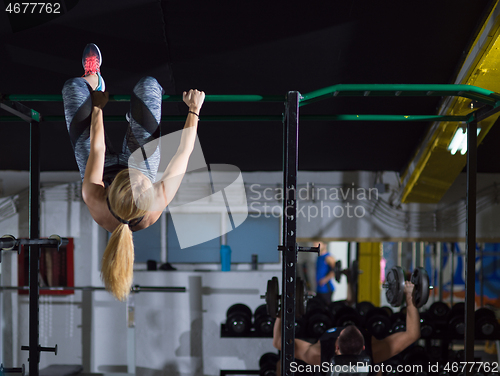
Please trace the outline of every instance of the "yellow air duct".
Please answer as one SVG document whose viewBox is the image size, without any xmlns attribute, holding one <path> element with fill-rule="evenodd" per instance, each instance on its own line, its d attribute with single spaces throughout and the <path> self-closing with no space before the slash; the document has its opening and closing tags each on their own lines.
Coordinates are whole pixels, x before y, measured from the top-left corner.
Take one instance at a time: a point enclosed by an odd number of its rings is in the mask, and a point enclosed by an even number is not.
<svg viewBox="0 0 500 376">
<path fill-rule="evenodd" d="M 413 158 L 402 177 L 403 189 L 401 196 L 401 202 L 406 203 L 414 202 L 421 203 L 437 203 L 449 188 L 466 165 L 466 156 L 459 153 L 453 155 L 448 151 L 448 147 L 458 127 L 466 125 L 455 122 L 442 122 L 433 124 L 423 143 Z M 456 79 L 455 84 L 465 84 L 472 85 L 500 93 L 500 12 L 499 1 L 497 0 L 492 11 L 483 25 Z M 470 99 L 453 97 L 448 99 L 440 109 L 439 115 L 460 115 L 470 112 L 474 105 Z M 477 126 L 482 130 L 478 136 L 479 145 L 500 115 L 498 113 L 482 121 Z"/>
</svg>

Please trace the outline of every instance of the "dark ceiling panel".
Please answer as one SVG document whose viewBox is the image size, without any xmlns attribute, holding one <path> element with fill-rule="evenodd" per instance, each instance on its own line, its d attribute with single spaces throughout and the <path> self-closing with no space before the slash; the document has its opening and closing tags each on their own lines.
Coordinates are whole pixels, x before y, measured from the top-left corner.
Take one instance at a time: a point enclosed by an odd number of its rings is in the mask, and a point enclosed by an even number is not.
<svg viewBox="0 0 500 376">
<path fill-rule="evenodd" d="M 151 75 L 157 78 L 168 94 L 179 94 L 191 88 L 199 88 L 209 94 L 239 94 L 284 95 L 292 89 L 303 93 L 339 83 L 451 83 L 491 0 L 390 1 L 357 0 L 318 2 L 257 0 L 250 2 L 164 1 L 114 0 L 90 1 L 64 1 L 64 14 L 45 23 L 19 24 L 5 13 L 0 14 L 0 94 L 59 94 L 66 79 L 82 74 L 80 55 L 87 42 L 97 43 L 103 52 L 102 72 L 108 89 L 112 94 L 128 94 L 141 76 Z M 303 121 L 301 125 L 299 168 L 306 170 L 383 170 L 402 171 L 417 148 L 428 127 L 428 123 L 321 122 Z M 282 114 L 282 104 L 262 104 L 206 103 L 202 111 L 199 135 L 207 163 L 231 163 L 246 171 L 273 171 L 282 169 L 282 129 L 280 123 L 264 122 L 203 122 L 203 116 L 219 114 Z M 334 98 L 301 108 L 302 114 L 325 114 L 362 113 L 434 114 L 441 98 Z M 42 123 L 41 170 L 77 170 L 64 123 L 60 122 Z M 0 122 L 0 138 L 5 142 L 0 151 L 0 169 L 28 169 L 28 128 L 26 124 Z M 500 172 L 500 166 L 490 162 L 498 147 L 498 137 L 488 136 L 479 150 L 479 171 Z M 63 115 L 62 103 L 26 102 L 44 115 Z M 126 126 L 126 122 L 106 124 L 107 131 L 117 146 Z M 124 115 L 128 108 L 125 104 L 109 103 L 104 115 Z M 184 104 L 164 104 L 164 115 L 186 114 Z M 162 129 L 165 134 L 183 126 L 178 123 L 163 123 Z"/>
</svg>

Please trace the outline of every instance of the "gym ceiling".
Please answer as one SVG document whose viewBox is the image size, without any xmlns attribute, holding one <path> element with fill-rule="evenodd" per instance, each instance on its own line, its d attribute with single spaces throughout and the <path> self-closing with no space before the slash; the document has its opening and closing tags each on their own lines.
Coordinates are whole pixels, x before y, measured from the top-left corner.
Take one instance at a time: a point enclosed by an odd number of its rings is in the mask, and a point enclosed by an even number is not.
<svg viewBox="0 0 500 376">
<path fill-rule="evenodd" d="M 499 24 L 497 0 L 421 0 L 417 1 L 383 0 L 275 1 L 265 0 L 241 1 L 66 0 L 61 3 L 61 14 L 38 16 L 1 10 L 0 15 L 0 94 L 59 94 L 66 79 L 82 75 L 81 54 L 87 42 L 97 43 L 103 54 L 102 74 L 110 94 L 129 94 L 140 77 L 147 75 L 155 76 L 168 94 L 177 95 L 191 88 L 197 88 L 209 94 L 248 94 L 285 96 L 288 91 L 308 92 L 336 84 L 470 84 L 500 93 L 497 45 Z M 458 123 L 404 122 L 300 121 L 299 169 L 311 171 L 395 171 L 403 178 L 404 202 L 437 202 L 466 165 L 465 156 L 451 154 L 446 150 Z M 282 126 L 280 122 L 202 121 L 205 115 L 282 115 L 283 103 L 206 103 L 202 108 L 199 136 L 207 163 L 233 164 L 243 171 L 277 171 L 282 169 Z M 460 113 L 470 108 L 470 100 L 451 100 L 441 97 L 333 97 L 301 108 L 301 114 L 377 114 L 424 115 L 443 113 Z M 7 120 L 8 112 L 0 109 L 0 170 L 29 170 L 29 127 L 27 123 Z M 41 121 L 41 171 L 69 171 L 77 170 L 64 122 Z M 483 125 L 478 152 L 478 172 L 499 173 L 500 130 L 495 117 Z M 106 105 L 105 116 L 122 116 L 123 121 L 106 123 L 107 131 L 117 148 L 125 131 L 127 104 L 115 102 Z M 46 117 L 63 115 L 62 102 L 21 102 Z M 187 107 L 181 103 L 164 103 L 162 115 L 186 115 Z M 162 134 L 180 129 L 183 124 L 178 122 L 162 122 Z M 3 9 L 11 2 L 3 1 Z"/>
</svg>

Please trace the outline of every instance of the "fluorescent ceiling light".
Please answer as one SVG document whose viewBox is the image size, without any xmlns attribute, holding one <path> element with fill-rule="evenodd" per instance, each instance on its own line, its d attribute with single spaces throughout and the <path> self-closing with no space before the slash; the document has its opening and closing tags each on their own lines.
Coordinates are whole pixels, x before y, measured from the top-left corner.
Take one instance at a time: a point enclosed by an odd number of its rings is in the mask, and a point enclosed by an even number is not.
<svg viewBox="0 0 500 376">
<path fill-rule="evenodd" d="M 467 150 L 467 130 L 462 128 L 463 127 L 458 127 L 448 147 L 448 150 L 452 153 L 450 154 L 455 155 L 458 150 L 462 155 L 466 154 Z M 478 136 L 482 128 L 477 128 L 477 134 Z"/>
</svg>

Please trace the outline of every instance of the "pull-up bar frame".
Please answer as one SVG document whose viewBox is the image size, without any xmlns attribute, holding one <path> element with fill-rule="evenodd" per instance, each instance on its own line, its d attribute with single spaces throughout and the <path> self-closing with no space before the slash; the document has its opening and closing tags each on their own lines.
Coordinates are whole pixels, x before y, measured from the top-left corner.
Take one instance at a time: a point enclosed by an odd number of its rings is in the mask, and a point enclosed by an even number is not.
<svg viewBox="0 0 500 376">
<path fill-rule="evenodd" d="M 432 84 L 428 85 L 418 84 L 338 84 L 310 92 L 299 96 L 299 107 L 329 98 L 344 97 L 438 97 L 451 96 L 467 98 L 495 109 L 500 105 L 500 94 L 489 90 L 470 85 L 464 85 L 444 84 L 440 85 Z M 465 115 L 424 115 L 366 114 L 307 115 L 302 115 L 299 120 L 306 121 L 431 121 L 468 122 L 472 121 L 477 109 Z M 36 121 L 64 121 L 64 117 L 49 115 L 43 117 L 36 111 L 31 109 L 27 112 L 26 107 L 17 102 L 62 102 L 62 95 L 1 94 L 0 95 L 0 107 L 18 116 L 0 116 L 0 122 L 25 121 L 29 118 Z M 205 102 L 220 103 L 274 103 L 278 102 L 285 103 L 288 98 L 277 95 L 206 95 Z M 204 121 L 247 121 L 251 122 L 272 121 L 282 121 L 284 116 L 276 115 L 211 115 L 202 117 Z M 182 95 L 163 95 L 161 99 L 165 102 L 183 102 Z M 110 95 L 109 102 L 125 102 L 130 100 L 130 95 Z M 185 121 L 185 116 L 163 116 L 161 121 L 166 122 L 172 121 Z M 104 120 L 108 122 L 125 122 L 125 116 L 105 116 Z M 24 107 L 24 111 L 13 112 L 11 108 L 20 105 Z"/>
<path fill-rule="evenodd" d="M 467 174 L 466 262 L 465 335 L 465 362 L 474 362 L 475 256 L 476 228 L 477 129 L 478 122 L 500 111 L 500 94 L 474 86 L 463 85 L 346 85 L 341 84 L 324 88 L 302 95 L 298 92 L 289 92 L 286 97 L 276 96 L 241 95 L 206 95 L 205 102 L 285 102 L 285 116 L 252 115 L 226 116 L 206 116 L 203 120 L 222 121 L 282 121 L 284 132 L 283 164 L 284 168 L 283 187 L 295 187 L 296 181 L 298 158 L 299 120 L 348 121 L 449 121 L 466 122 L 468 131 Z M 405 97 L 414 96 L 441 97 L 446 96 L 463 97 L 486 105 L 465 115 L 311 115 L 300 117 L 298 108 L 330 97 Z M 294 357 L 294 334 L 296 262 L 297 259 L 295 197 L 289 197 L 283 202 L 285 214 L 283 232 L 284 249 L 282 259 L 282 295 L 283 299 L 282 346 L 281 371 L 283 376 L 289 376 L 293 374 L 290 370 L 290 364 Z M 33 196 L 40 190 L 32 187 L 39 187 L 38 133 L 38 121 L 45 120 L 58 121 L 64 118 L 47 116 L 44 120 L 36 111 L 28 109 L 15 101 L 62 101 L 61 95 L 0 95 L 0 107 L 29 122 L 31 126 L 30 200 L 30 238 L 39 236 L 39 225 L 38 198 Z M 163 96 L 164 102 L 182 102 L 182 96 Z M 110 101 L 128 101 L 130 96 L 115 95 L 110 97 Z M 38 375 L 38 362 L 34 365 L 30 360 L 30 374 Z M 162 121 L 182 121 L 181 117 L 163 117 Z M 122 117 L 104 117 L 109 121 L 117 120 L 122 122 Z M 36 312 L 36 323 L 33 328 L 38 334 L 38 312 Z M 30 337 L 30 348 L 34 348 L 36 344 Z M 11 117 L 3 117 L 0 121 L 12 121 Z M 38 287 L 33 297 L 38 301 Z M 471 375 L 470 370 L 466 368 L 466 375 Z M 30 284 L 37 281 L 30 279 Z"/>
</svg>

